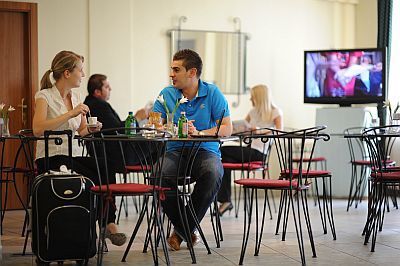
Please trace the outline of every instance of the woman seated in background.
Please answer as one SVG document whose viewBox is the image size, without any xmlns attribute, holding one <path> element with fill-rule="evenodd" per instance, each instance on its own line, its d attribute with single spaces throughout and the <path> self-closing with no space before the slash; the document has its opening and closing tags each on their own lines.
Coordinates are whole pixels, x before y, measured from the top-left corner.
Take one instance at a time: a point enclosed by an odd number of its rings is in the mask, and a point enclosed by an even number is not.
<svg viewBox="0 0 400 266">
<path fill-rule="evenodd" d="M 45 130 L 72 130 L 73 134 L 77 133 L 82 136 L 101 129 L 102 125 L 98 122 L 97 126 L 90 131 L 87 126 L 86 115 L 89 111 L 88 105 L 83 104 L 78 91 L 72 88 L 79 88 L 81 81 L 84 76 L 83 67 L 84 57 L 69 51 L 61 51 L 54 57 L 50 70 L 46 71 L 41 80 L 41 90 L 35 94 L 35 111 L 33 121 L 33 132 L 35 136 L 42 136 Z M 95 184 L 99 184 L 96 162 L 93 157 L 82 157 L 82 150 L 75 138 L 72 144 L 73 170 L 78 173 L 91 179 Z M 66 138 L 64 138 L 62 145 L 55 145 L 54 142 L 49 141 L 49 168 L 52 170 L 59 170 L 60 166 L 64 165 L 70 168 L 70 160 L 68 156 L 68 144 Z M 108 223 L 106 229 L 106 237 L 110 239 L 113 244 L 118 245 L 123 245 L 126 241 L 126 235 L 118 232 L 118 229 L 115 223 L 115 210 L 110 209 L 108 219 Z M 45 152 L 44 141 L 38 141 L 36 151 L 36 162 L 39 174 L 43 173 L 48 169 L 45 169 Z M 109 172 L 110 183 L 115 183 L 115 173 Z M 107 180 L 102 180 L 103 184 Z"/>
<path fill-rule="evenodd" d="M 254 130 L 260 128 L 275 128 L 280 130 L 283 128 L 282 111 L 272 103 L 272 99 L 270 89 L 265 85 L 256 85 L 251 90 L 251 98 L 250 98 L 253 107 L 245 118 L 248 126 L 247 130 Z M 217 198 L 220 203 L 219 210 L 220 215 L 222 215 L 227 211 L 232 210 L 233 206 L 231 199 L 231 170 L 224 169 L 224 173 L 222 183 Z M 250 157 L 250 161 L 262 161 L 264 157 L 262 152 L 267 152 L 264 148 L 264 144 L 260 139 L 252 140 L 251 147 L 242 147 L 243 151 L 243 158 L 244 162 L 248 162 Z M 226 163 L 242 163 L 242 152 L 240 146 L 221 146 L 222 161 Z"/>
</svg>

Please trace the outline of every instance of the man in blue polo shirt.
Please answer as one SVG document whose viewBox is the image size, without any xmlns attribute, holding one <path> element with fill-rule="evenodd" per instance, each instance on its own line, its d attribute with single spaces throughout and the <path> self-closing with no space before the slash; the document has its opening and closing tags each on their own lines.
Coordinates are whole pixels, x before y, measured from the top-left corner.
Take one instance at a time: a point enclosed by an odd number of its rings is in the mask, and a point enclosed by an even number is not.
<svg viewBox="0 0 400 266">
<path fill-rule="evenodd" d="M 164 88 L 161 93 L 169 110 L 173 110 L 176 102 L 183 97 L 187 97 L 188 101 L 179 105 L 173 119 L 176 124 L 182 111 L 184 111 L 189 121 L 189 134 L 215 134 L 217 129 L 216 124 L 225 109 L 224 116 L 218 134 L 220 136 L 229 136 L 232 132 L 229 107 L 226 99 L 217 86 L 205 82 L 200 79 L 202 68 L 202 60 L 196 52 L 186 49 L 176 52 L 173 58 L 170 75 L 173 85 Z M 223 172 L 218 142 L 203 142 L 197 154 L 190 174 L 192 179 L 196 181 L 191 197 L 197 218 L 200 223 L 220 188 Z M 178 211 L 177 199 L 173 196 L 168 196 L 162 203 L 163 209 L 174 226 L 174 231 L 166 241 L 173 250 L 179 250 L 181 243 L 184 239 L 184 231 Z M 168 143 L 166 156 L 164 160 L 162 172 L 164 177 L 163 186 L 176 189 L 176 179 L 167 177 L 176 175 L 179 160 L 182 152 L 184 161 L 186 157 L 185 150 L 182 150 L 182 143 Z M 192 245 L 198 244 L 199 238 L 195 233 L 196 225 L 188 209 L 189 227 L 191 234 Z M 160 102 L 156 101 L 153 111 L 162 113 L 162 118 L 166 120 L 166 110 Z M 186 166 L 186 162 L 182 164 Z"/>
</svg>

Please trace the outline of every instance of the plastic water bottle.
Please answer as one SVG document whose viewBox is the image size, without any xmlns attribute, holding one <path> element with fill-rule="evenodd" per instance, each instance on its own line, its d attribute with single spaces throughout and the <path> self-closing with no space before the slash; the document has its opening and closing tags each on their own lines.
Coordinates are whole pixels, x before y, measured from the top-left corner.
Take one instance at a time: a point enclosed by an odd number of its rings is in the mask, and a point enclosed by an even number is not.
<svg viewBox="0 0 400 266">
<path fill-rule="evenodd" d="M 185 114 L 185 112 L 181 112 L 181 115 L 178 121 L 178 138 L 187 138 L 188 136 L 188 120 Z"/>
</svg>

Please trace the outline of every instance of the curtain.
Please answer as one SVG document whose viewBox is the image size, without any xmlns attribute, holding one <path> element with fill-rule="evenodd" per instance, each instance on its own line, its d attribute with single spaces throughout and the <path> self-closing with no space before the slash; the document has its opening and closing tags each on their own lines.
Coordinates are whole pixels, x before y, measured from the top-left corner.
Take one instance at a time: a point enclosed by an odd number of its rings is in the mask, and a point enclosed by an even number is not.
<svg viewBox="0 0 400 266">
<path fill-rule="evenodd" d="M 378 13 L 378 31 L 377 46 L 382 48 L 386 47 L 387 49 L 387 65 L 389 70 L 390 61 L 391 39 L 392 22 L 392 18 L 393 0 L 377 0 L 378 8 L 377 7 Z"/>
<path fill-rule="evenodd" d="M 389 76 L 388 78 L 389 72 L 390 61 L 391 39 L 391 32 L 393 0 L 377 0 L 378 22 L 378 26 L 377 47 L 378 47 L 387 49 L 386 60 L 387 71 L 386 72 L 386 84 L 388 84 Z M 380 124 L 385 126 L 386 122 L 386 108 L 383 107 L 383 104 L 378 104 L 378 115 L 380 119 Z"/>
</svg>

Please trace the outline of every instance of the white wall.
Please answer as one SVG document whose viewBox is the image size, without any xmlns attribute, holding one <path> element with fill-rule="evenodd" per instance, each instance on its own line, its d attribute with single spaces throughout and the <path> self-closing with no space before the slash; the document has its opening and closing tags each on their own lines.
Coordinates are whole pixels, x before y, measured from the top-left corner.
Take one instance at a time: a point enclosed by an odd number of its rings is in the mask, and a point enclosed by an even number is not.
<svg viewBox="0 0 400 266">
<path fill-rule="evenodd" d="M 51 60 L 58 51 L 65 49 L 72 50 L 85 56 L 85 69 L 87 76 L 96 73 L 104 73 L 109 77 L 113 89 L 110 102 L 123 119 L 129 110 L 134 110 L 144 105 L 147 100 L 154 99 L 162 88 L 170 83 L 168 76 L 170 59 L 168 30 L 177 26 L 179 17 L 183 15 L 189 19 L 183 25 L 183 29 L 193 29 L 233 31 L 235 26 L 233 22 L 233 17 L 239 17 L 241 21 L 242 31 L 249 33 L 252 38 L 248 41 L 247 60 L 247 86 L 252 86 L 259 83 L 266 83 L 272 90 L 275 103 L 283 109 L 285 125 L 292 127 L 310 126 L 314 124 L 316 105 L 303 105 L 303 51 L 309 49 L 350 48 L 357 46 L 358 38 L 363 47 L 372 47 L 376 45 L 376 29 L 370 27 L 370 21 L 376 19 L 376 0 L 370 0 L 237 0 L 168 0 L 117 0 L 37 0 L 39 13 L 39 79 L 50 66 Z M 242 95 L 239 107 L 231 110 L 233 119 L 242 119 L 250 108 L 249 95 Z M 236 101 L 236 96 L 227 96 L 229 101 Z M 86 81 L 80 89 L 85 93 Z"/>
<path fill-rule="evenodd" d="M 86 1 L 76 0 L 62 1 L 58 0 L 54 1 L 44 0 L 30 2 L 38 2 L 38 41 L 39 53 L 38 57 L 39 65 L 39 82 L 44 73 L 51 67 L 51 62 L 57 52 L 64 50 L 71 50 L 85 57 L 85 65 L 87 66 L 89 46 L 88 45 L 88 7 Z M 87 68 L 84 69 L 87 73 Z"/>
<path fill-rule="evenodd" d="M 135 36 L 132 25 L 132 14 L 131 9 L 132 1 L 128 0 L 120 0 L 116 1 L 106 0 L 89 0 L 89 65 L 90 69 L 89 74 L 101 73 L 107 75 L 113 90 L 111 93 L 111 102 L 123 120 L 127 115 L 128 111 L 133 111 L 140 106 L 135 100 L 138 89 L 134 84 L 133 71 L 133 53 L 132 36 Z M 135 102 L 137 104 L 135 109 L 134 106 Z"/>
<path fill-rule="evenodd" d="M 363 48 L 371 48 L 376 47 L 377 43 L 377 0 L 360 0 L 356 6 L 356 18 L 355 22 L 356 28 L 355 34 L 357 46 Z"/>
</svg>

